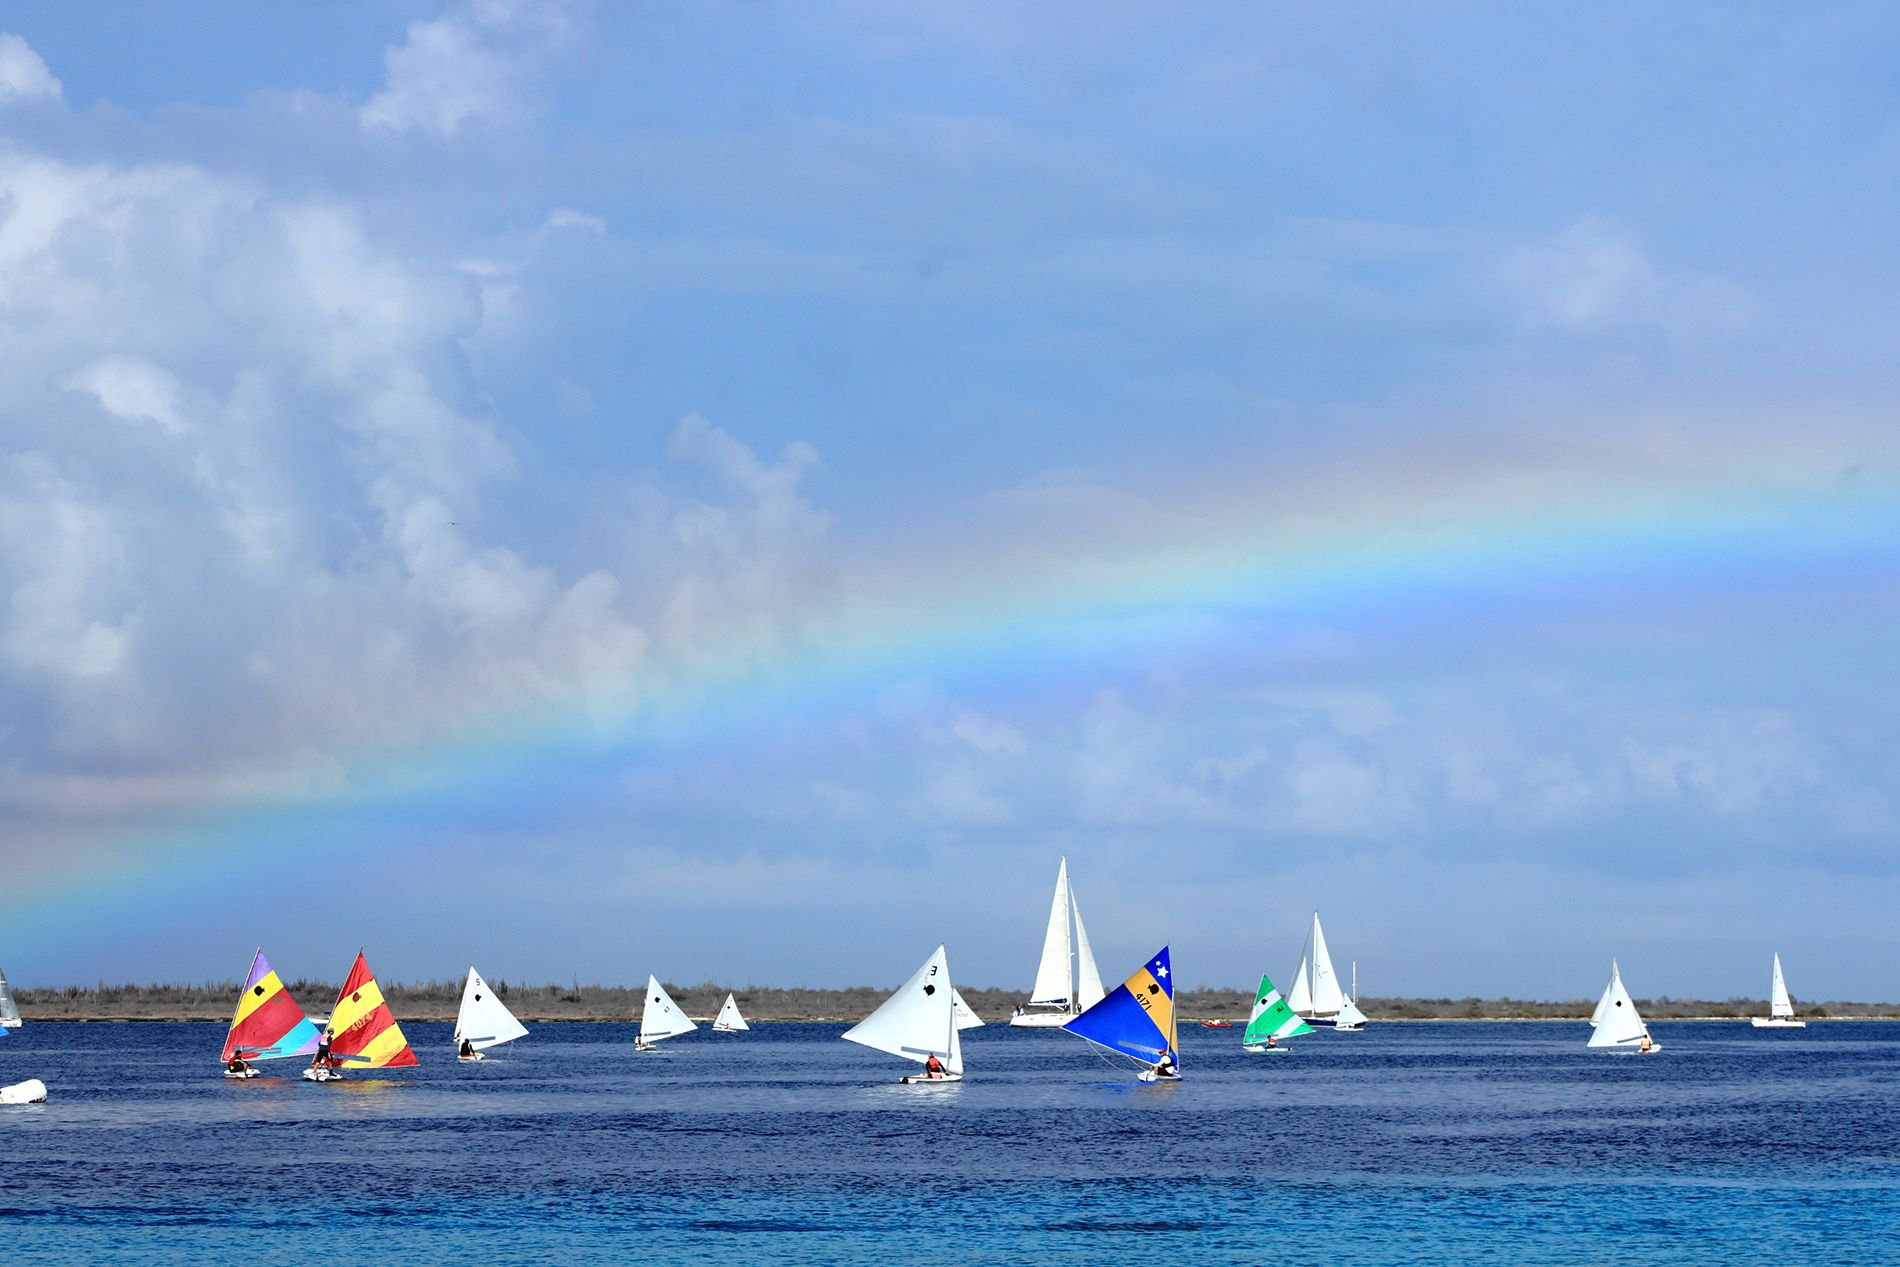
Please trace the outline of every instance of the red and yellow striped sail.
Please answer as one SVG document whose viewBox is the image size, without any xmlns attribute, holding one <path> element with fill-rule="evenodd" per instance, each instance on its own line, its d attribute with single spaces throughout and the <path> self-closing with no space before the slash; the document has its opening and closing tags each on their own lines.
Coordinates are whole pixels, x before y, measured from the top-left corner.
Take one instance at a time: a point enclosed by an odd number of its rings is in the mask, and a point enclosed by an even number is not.
<svg viewBox="0 0 1900 1267">
<path fill-rule="evenodd" d="M 339 995 L 328 1027 L 333 1037 L 331 1052 L 348 1069 L 414 1066 L 419 1064 L 388 1006 L 360 950 Z"/>
</svg>

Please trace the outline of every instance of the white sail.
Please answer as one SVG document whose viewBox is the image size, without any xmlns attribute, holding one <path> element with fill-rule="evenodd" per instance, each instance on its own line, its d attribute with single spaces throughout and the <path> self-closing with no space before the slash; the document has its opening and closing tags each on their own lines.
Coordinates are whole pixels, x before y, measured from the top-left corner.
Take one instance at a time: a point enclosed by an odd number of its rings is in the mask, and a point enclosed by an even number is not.
<svg viewBox="0 0 1900 1267">
<path fill-rule="evenodd" d="M 1784 980 L 1778 952 L 1774 954 L 1771 989 L 1771 1016 L 1775 1019 L 1785 1020 L 1794 1018 L 1794 1010 Z"/>
<path fill-rule="evenodd" d="M 1046 1004 L 1067 1005 L 1072 1000 L 1069 888 L 1065 857 L 1060 863 L 1044 945 L 1030 999 L 1031 1004 Z"/>
<path fill-rule="evenodd" d="M 952 991 L 952 1005 L 955 1022 L 955 1028 L 959 1031 L 983 1026 L 984 1023 L 953 986 Z"/>
<path fill-rule="evenodd" d="M 696 1030 L 698 1026 L 684 1015 L 655 977 L 650 974 L 639 1033 L 639 1042 L 646 1044 L 684 1034 Z"/>
<path fill-rule="evenodd" d="M 466 981 L 453 1037 L 458 1045 L 465 1040 L 476 1050 L 482 1050 L 523 1037 L 529 1032 L 494 993 L 472 965 Z"/>
<path fill-rule="evenodd" d="M 717 1032 L 735 1032 L 748 1030 L 749 1026 L 743 1018 L 733 995 L 730 991 L 712 1025 L 712 1029 Z"/>
<path fill-rule="evenodd" d="M 1337 1026 L 1341 1029 L 1352 1029 L 1362 1027 L 1368 1019 L 1351 998 L 1345 998 L 1337 1015 Z"/>
<path fill-rule="evenodd" d="M 0 1031 L 21 1027 L 23 1023 L 22 1017 L 5 978 L 4 973 L 0 971 Z"/>
<path fill-rule="evenodd" d="M 1616 961 L 1613 957 L 1611 978 L 1591 1015 L 1590 1022 L 1592 1026 L 1599 1025 L 1611 1005 L 1612 995 L 1620 981 L 1620 970 Z"/>
<path fill-rule="evenodd" d="M 1302 957 L 1297 968 L 1292 976 L 1286 997 L 1290 1008 L 1297 1014 L 1304 1016 L 1312 1013 L 1312 996 L 1310 983 L 1308 954 L 1303 950 Z"/>
<path fill-rule="evenodd" d="M 1633 1000 L 1618 975 L 1613 975 L 1605 994 L 1606 1006 L 1601 1020 L 1596 1023 L 1588 1043 L 1589 1048 L 1609 1048 L 1636 1047 L 1650 1035 L 1637 1010 Z"/>
<path fill-rule="evenodd" d="M 1075 927 L 1076 961 L 1076 997 L 1075 1010 L 1078 1014 L 1093 1006 L 1105 997 L 1105 991 L 1072 887 L 1069 896 Z"/>
<path fill-rule="evenodd" d="M 910 979 L 866 1018 L 843 1035 L 844 1039 L 922 1064 L 934 1053 L 943 1059 L 948 1073 L 962 1073 L 960 1045 L 954 1020 L 953 993 L 945 948 L 941 945 Z"/>
</svg>

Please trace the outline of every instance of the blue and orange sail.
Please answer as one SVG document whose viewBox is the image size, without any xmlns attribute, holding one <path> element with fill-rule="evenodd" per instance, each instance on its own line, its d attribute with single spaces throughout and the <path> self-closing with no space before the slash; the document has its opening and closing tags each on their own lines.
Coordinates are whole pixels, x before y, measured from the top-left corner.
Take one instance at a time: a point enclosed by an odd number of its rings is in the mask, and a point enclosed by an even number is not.
<svg viewBox="0 0 1900 1267">
<path fill-rule="evenodd" d="M 240 1052 L 248 1061 L 308 1055 L 316 1050 L 321 1035 L 289 993 L 259 947 L 244 984 L 220 1059 L 227 1062 Z"/>
<path fill-rule="evenodd" d="M 415 1066 L 419 1063 L 388 1006 L 360 950 L 339 995 L 329 1023 L 332 1038 L 331 1059 L 354 1069 Z"/>
<path fill-rule="evenodd" d="M 1148 1066 L 1179 1062 L 1169 947 L 1163 947 L 1153 958 L 1100 1001 L 1066 1024 L 1063 1028 L 1107 1050 Z"/>
</svg>

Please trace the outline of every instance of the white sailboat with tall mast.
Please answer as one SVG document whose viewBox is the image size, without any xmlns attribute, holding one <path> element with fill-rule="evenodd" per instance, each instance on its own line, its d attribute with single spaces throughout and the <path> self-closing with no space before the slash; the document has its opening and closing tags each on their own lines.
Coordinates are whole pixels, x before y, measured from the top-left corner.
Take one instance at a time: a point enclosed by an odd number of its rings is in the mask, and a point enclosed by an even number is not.
<svg viewBox="0 0 1900 1267">
<path fill-rule="evenodd" d="M 1018 1009 L 1009 1024 L 1018 1027 L 1061 1027 L 1099 1001 L 1106 995 L 1070 883 L 1064 857 L 1060 862 L 1041 958 L 1028 1005 Z"/>
<path fill-rule="evenodd" d="M 1770 1004 L 1770 1016 L 1766 1018 L 1750 1018 L 1754 1028 L 1805 1028 L 1805 1021 L 1797 1019 L 1784 980 L 1778 952 L 1773 957 Z"/>
<path fill-rule="evenodd" d="M 641 1022 L 635 1049 L 639 1051 L 652 1051 L 657 1042 L 694 1031 L 699 1027 L 683 1013 L 654 975 L 650 974 L 644 1002 Z"/>
<path fill-rule="evenodd" d="M 457 1045 L 458 1058 L 465 1061 L 480 1061 L 484 1050 L 524 1037 L 528 1032 L 472 965 L 467 977 L 453 1037 Z"/>
<path fill-rule="evenodd" d="M 1318 912 L 1315 912 L 1299 964 L 1291 978 L 1286 998 L 1294 1012 L 1311 1025 L 1351 1032 L 1361 1028 L 1366 1019 L 1341 988 L 1329 953 Z"/>
<path fill-rule="evenodd" d="M 900 1082 L 907 1085 L 960 1082 L 963 1066 L 957 1018 L 945 947 L 940 945 L 910 979 L 866 1018 L 843 1035 L 843 1039 L 925 1065 L 923 1073 L 901 1077 Z"/>
<path fill-rule="evenodd" d="M 1661 1050 L 1661 1044 L 1653 1040 L 1634 1003 L 1613 964 L 1613 975 L 1598 1009 L 1600 1015 L 1593 1020 L 1592 1032 L 1587 1045 L 1592 1049 L 1631 1050 L 1645 1054 Z"/>
</svg>

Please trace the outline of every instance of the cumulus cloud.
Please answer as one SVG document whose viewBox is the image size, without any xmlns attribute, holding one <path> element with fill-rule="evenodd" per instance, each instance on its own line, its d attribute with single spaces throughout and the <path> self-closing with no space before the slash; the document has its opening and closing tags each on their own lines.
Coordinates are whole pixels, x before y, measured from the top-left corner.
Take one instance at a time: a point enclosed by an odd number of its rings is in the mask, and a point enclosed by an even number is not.
<svg viewBox="0 0 1900 1267">
<path fill-rule="evenodd" d="M 395 131 L 413 130 L 449 137 L 474 124 L 511 124 L 521 119 L 528 109 L 522 96 L 536 56 L 567 27 L 567 7 L 559 3 L 515 3 L 510 0 L 480 0 L 408 26 L 403 44 L 385 50 L 386 85 L 360 108 L 358 116 L 365 129 Z"/>
<path fill-rule="evenodd" d="M 36 52 L 20 36 L 0 31 L 0 107 L 12 101 L 40 98 L 59 99 L 63 88 Z"/>
</svg>

